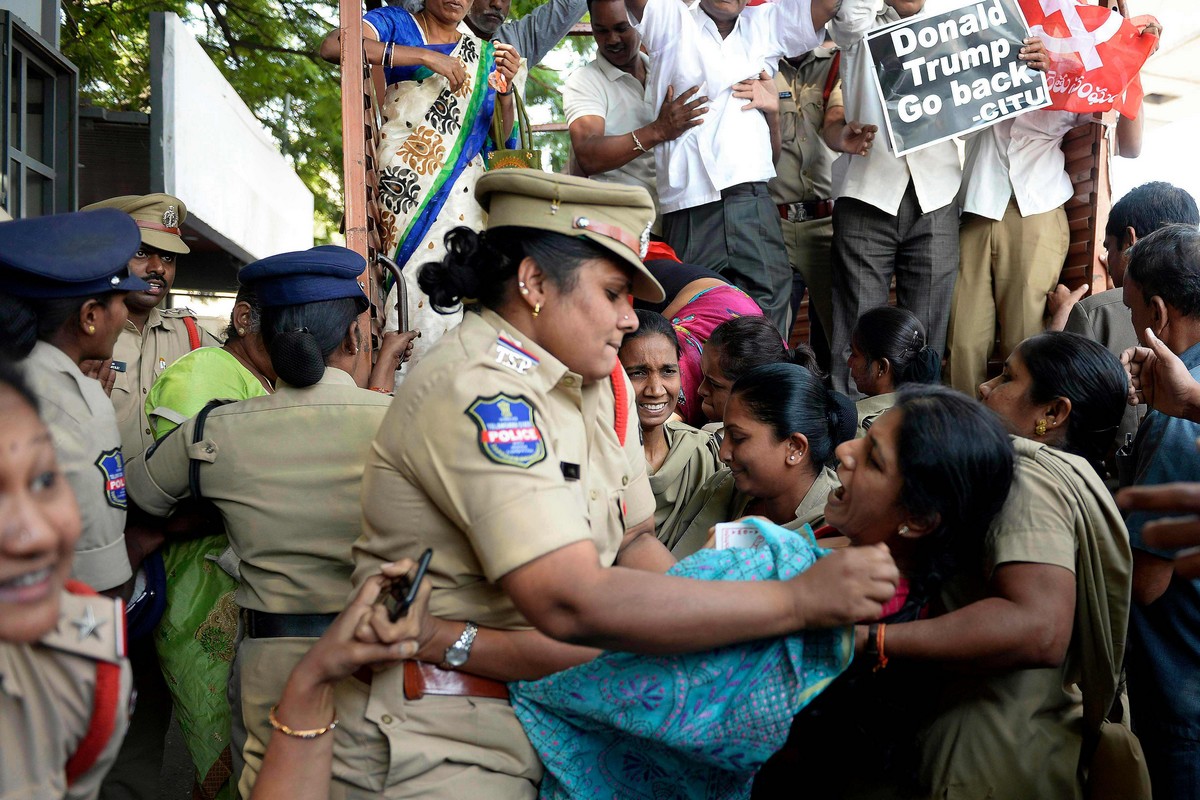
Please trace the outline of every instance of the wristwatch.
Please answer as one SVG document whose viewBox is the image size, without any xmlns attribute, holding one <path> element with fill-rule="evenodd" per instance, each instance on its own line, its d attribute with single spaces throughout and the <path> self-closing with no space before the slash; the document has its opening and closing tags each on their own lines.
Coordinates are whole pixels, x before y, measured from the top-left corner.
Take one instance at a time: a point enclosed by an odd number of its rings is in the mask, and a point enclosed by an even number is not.
<svg viewBox="0 0 1200 800">
<path fill-rule="evenodd" d="M 456 669 L 465 665 L 470 655 L 470 651 L 478 632 L 478 627 L 475 623 L 468 621 L 462 634 L 451 646 L 446 649 L 444 656 L 444 662 L 450 667 Z"/>
</svg>

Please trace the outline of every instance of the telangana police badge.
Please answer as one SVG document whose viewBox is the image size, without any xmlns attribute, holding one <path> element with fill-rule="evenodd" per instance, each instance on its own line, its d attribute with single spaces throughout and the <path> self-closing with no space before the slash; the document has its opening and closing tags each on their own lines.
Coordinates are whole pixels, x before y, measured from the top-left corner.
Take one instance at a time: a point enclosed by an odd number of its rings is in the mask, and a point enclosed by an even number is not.
<svg viewBox="0 0 1200 800">
<path fill-rule="evenodd" d="M 119 447 L 101 453 L 94 464 L 104 476 L 105 499 L 111 507 L 121 509 L 126 509 L 128 505 L 127 500 L 123 456 Z"/>
<path fill-rule="evenodd" d="M 529 468 L 546 458 L 546 449 L 541 433 L 536 424 L 532 405 L 523 396 L 513 397 L 500 393 L 487 398 L 479 397 L 464 412 L 474 421 L 479 429 L 479 446 L 485 456 L 496 463 L 525 468 Z"/>
</svg>

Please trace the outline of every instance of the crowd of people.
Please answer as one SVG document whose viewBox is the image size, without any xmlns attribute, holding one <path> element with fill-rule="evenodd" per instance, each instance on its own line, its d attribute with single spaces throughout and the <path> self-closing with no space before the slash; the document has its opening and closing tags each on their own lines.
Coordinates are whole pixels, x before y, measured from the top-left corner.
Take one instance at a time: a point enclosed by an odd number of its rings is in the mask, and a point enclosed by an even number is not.
<svg viewBox="0 0 1200 800">
<path fill-rule="evenodd" d="M 1065 134 L 1092 116 L 1035 110 L 965 137 L 965 162 L 950 140 L 898 158 L 886 139 L 865 34 L 940 5 L 943 0 L 696 0 L 551 0 L 514 22 L 505 0 L 429 0 L 365 14 L 364 57 L 385 70 L 378 190 L 385 248 L 403 268 L 385 329 L 374 345 L 362 256 L 334 244 L 269 256 L 242 267 L 228 327 L 216 338 L 188 310 L 165 307 L 185 245 L 186 203 L 168 194 L 117 197 L 69 214 L 0 222 L 0 797 L 155 800 L 171 718 L 184 736 L 199 798 L 871 798 L 1200 798 L 1200 565 L 1186 547 L 1199 544 L 1200 500 L 1200 213 L 1192 196 L 1168 183 L 1143 184 L 1113 205 L 1103 232 L 1111 290 L 1089 296 L 1057 285 L 1067 250 Z M 527 72 L 589 11 L 598 57 L 569 78 L 563 91 L 576 175 L 498 167 L 515 142 Z M 1140 148 L 1140 122 L 1122 116 L 1112 133 L 1125 157 Z M 1022 42 L 1023 69 L 1045 69 L 1046 49 L 1036 37 Z M 811 341 L 788 346 L 806 292 Z M 337 60 L 339 30 L 319 50 Z"/>
</svg>

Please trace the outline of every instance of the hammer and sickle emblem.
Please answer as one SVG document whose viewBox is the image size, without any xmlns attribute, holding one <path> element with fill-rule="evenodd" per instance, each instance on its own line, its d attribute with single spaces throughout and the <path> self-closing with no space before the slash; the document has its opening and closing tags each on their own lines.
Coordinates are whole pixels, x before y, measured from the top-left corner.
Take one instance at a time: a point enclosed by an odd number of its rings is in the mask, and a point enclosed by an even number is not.
<svg viewBox="0 0 1200 800">
<path fill-rule="evenodd" d="M 1093 31 L 1088 31 L 1078 12 L 1079 6 L 1072 0 L 1039 0 L 1043 12 L 1048 17 L 1057 11 L 1061 12 L 1071 35 L 1064 38 L 1052 37 L 1045 33 L 1043 26 L 1033 26 L 1031 33 L 1042 38 L 1045 48 L 1050 51 L 1059 54 L 1069 54 L 1077 52 L 1085 69 L 1092 70 L 1103 66 L 1103 61 L 1097 49 L 1099 45 L 1111 39 L 1120 29 L 1123 19 L 1119 14 L 1111 13 L 1102 25 Z"/>
</svg>

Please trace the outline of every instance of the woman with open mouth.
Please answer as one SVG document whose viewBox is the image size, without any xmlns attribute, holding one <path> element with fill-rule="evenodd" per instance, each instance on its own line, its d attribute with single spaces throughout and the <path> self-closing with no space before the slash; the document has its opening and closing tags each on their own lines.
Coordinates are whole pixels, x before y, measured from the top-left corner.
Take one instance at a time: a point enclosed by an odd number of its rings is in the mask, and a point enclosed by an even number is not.
<svg viewBox="0 0 1200 800">
<path fill-rule="evenodd" d="M 1117 697 L 1129 611 L 1132 558 L 1125 525 L 1097 469 L 1122 418 L 1128 381 L 1116 357 L 1098 344 L 1077 335 L 1050 331 L 1023 341 L 1006 361 L 1003 374 L 979 387 L 984 405 L 999 415 L 1010 432 L 1016 456 L 1011 494 L 990 527 L 981 519 L 960 528 L 983 547 L 980 560 L 956 571 L 939 596 L 945 608 L 925 619 L 858 627 L 858 645 L 868 663 L 888 673 L 900 666 L 931 677 L 936 686 L 926 692 L 898 677 L 899 692 L 920 696 L 923 719 L 909 738 L 917 749 L 899 762 L 914 782 L 912 797 L 1082 798 L 1092 744 Z M 918 491 L 939 492 L 937 481 L 913 481 L 914 465 L 905 461 L 906 440 L 924 461 L 974 447 L 981 436 L 952 427 L 905 439 L 907 394 L 903 389 L 896 409 L 883 415 L 841 460 L 842 490 L 831 495 L 825 518 L 858 544 L 880 540 L 857 529 L 857 518 L 881 503 L 871 477 L 896 468 Z M 886 537 L 903 576 L 911 574 L 909 550 L 924 538 L 929 522 L 901 518 Z M 997 469 L 961 484 L 971 499 L 965 510 L 978 515 L 984 493 L 1005 476 Z M 899 412 L 901 429 L 897 456 L 884 446 Z M 952 486 L 965 481 L 972 473 L 962 470 L 941 479 Z M 821 794 L 815 796 L 866 796 L 852 792 Z M 827 730 L 819 735 L 825 741 L 836 741 Z M 854 754 L 856 769 L 868 760 Z"/>
<path fill-rule="evenodd" d="M 132 677 L 124 652 L 123 608 L 119 600 L 100 597 L 84 585 L 69 580 L 75 547 L 81 532 L 80 515 L 71 488 L 59 466 L 50 432 L 38 415 L 37 401 L 9 362 L 0 359 L 0 739 L 3 743 L 3 759 L 0 763 L 0 796 L 58 798 L 93 799 L 119 748 L 127 726 Z"/>
<path fill-rule="evenodd" d="M 655 520 L 656 532 L 669 528 L 695 492 L 720 466 L 717 443 L 711 433 L 700 431 L 674 419 L 681 393 L 680 346 L 670 323 L 661 314 L 640 309 L 636 311 L 639 324 L 638 330 L 625 335 L 619 354 L 620 361 L 633 386 L 651 488 L 656 501 Z"/>
<path fill-rule="evenodd" d="M 864 436 L 844 443 L 837 449 L 839 486 L 829 493 L 824 512 L 828 527 L 817 535 L 842 534 L 855 546 L 887 543 L 903 575 L 897 593 L 879 619 L 857 627 L 856 658 L 850 669 L 796 718 L 787 744 L 763 769 L 755 783 L 754 798 L 794 797 L 794 775 L 803 764 L 822 764 L 805 783 L 810 796 L 831 800 L 866 797 L 929 797 L 914 789 L 915 738 L 921 722 L 928 719 L 930 696 L 936 693 L 940 675 L 927 664 L 893 662 L 891 631 L 900 628 L 898 622 L 922 618 L 938 611 L 943 587 L 957 576 L 979 571 L 986 532 L 1008 496 L 1014 472 L 1014 449 L 1001 421 L 977 402 L 944 388 L 929 386 L 902 387 L 891 410 L 884 412 Z"/>
<path fill-rule="evenodd" d="M 749 515 L 761 516 L 790 529 L 801 530 L 806 524 L 815 528 L 823 524 L 825 499 L 839 483 L 830 467 L 836 446 L 854 436 L 857 418 L 849 398 L 825 388 L 819 379 L 805 367 L 783 363 L 761 366 L 747 372 L 734 383 L 724 406 L 725 430 L 719 453 L 727 468 L 713 475 L 697 492 L 671 528 L 659 532 L 659 536 L 679 559 L 705 546 L 711 526 Z"/>
</svg>

